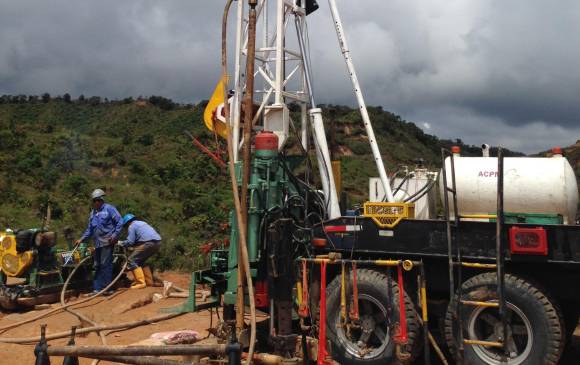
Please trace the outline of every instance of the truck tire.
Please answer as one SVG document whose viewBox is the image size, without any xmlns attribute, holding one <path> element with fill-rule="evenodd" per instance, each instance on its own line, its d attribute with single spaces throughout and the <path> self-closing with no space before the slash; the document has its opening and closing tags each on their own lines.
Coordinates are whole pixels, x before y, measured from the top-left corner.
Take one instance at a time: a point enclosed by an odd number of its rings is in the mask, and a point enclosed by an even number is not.
<svg viewBox="0 0 580 365">
<path fill-rule="evenodd" d="M 507 307 L 508 331 L 508 348 L 510 356 L 507 362 L 501 362 L 501 349 L 476 345 L 464 345 L 464 363 L 471 365 L 497 365 L 501 364 L 518 365 L 556 365 L 562 353 L 565 342 L 565 331 L 562 316 L 557 304 L 536 287 L 527 281 L 506 273 L 505 280 L 505 291 Z M 498 341 L 497 335 L 503 332 L 497 308 L 461 305 L 461 319 L 463 337 L 477 340 Z M 490 302 L 497 302 L 496 273 L 485 273 L 473 277 L 462 284 L 463 300 Z M 455 316 L 458 299 L 457 294 L 449 305 L 445 320 L 445 338 L 451 353 L 457 356 L 458 322 Z"/>
<path fill-rule="evenodd" d="M 579 324 L 580 316 L 580 311 L 577 309 L 580 308 L 580 304 L 573 302 L 569 302 L 565 303 L 562 303 L 561 307 L 563 315 L 562 316 L 565 325 L 566 331 L 566 340 L 571 341 L 574 333 L 576 329 Z"/>
<path fill-rule="evenodd" d="M 362 347 L 360 343 L 354 341 L 363 338 L 361 329 L 354 330 L 349 334 L 340 324 L 341 318 L 340 313 L 341 279 L 339 274 L 327 288 L 327 335 L 333 359 L 342 365 L 378 365 L 401 364 L 396 355 L 396 346 L 389 329 L 389 324 L 399 322 L 399 288 L 394 279 L 390 280 L 393 303 L 390 318 L 387 314 L 388 292 L 386 275 L 376 271 L 367 269 L 357 269 L 357 284 L 359 295 L 359 306 L 361 327 L 367 326 L 373 330 L 370 336 L 364 341 L 366 346 Z M 412 361 L 418 354 L 421 348 L 421 329 L 415 308 L 411 300 L 405 292 L 405 305 L 407 324 L 408 341 L 403 350 L 411 355 L 408 361 Z M 352 271 L 348 280 L 347 296 L 351 294 Z"/>
</svg>

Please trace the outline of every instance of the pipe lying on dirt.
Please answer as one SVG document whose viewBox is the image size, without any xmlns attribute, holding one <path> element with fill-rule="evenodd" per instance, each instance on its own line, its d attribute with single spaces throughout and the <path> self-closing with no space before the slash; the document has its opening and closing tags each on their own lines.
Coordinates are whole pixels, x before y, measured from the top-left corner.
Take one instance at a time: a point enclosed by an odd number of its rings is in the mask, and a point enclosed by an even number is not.
<svg viewBox="0 0 580 365">
<path fill-rule="evenodd" d="M 93 358 L 98 361 L 108 361 L 118 363 L 136 365 L 195 365 L 190 362 L 186 362 L 173 360 L 163 359 L 151 357 L 140 357 L 118 356 L 96 356 L 88 358 Z"/>
<path fill-rule="evenodd" d="M 186 314 L 187 313 L 171 313 L 135 321 L 116 324 L 83 328 L 77 329 L 76 334 L 78 335 L 93 332 L 111 330 L 125 330 L 166 320 Z M 22 338 L 0 338 L 0 343 L 26 344 L 38 342 L 40 338 L 38 335 L 34 337 Z M 71 330 L 51 334 L 46 336 L 46 341 L 67 337 L 71 335 Z"/>
<path fill-rule="evenodd" d="M 227 344 L 213 344 L 211 345 L 178 345 L 156 346 L 123 346 L 119 345 L 97 346 L 84 345 L 82 346 L 48 346 L 47 351 L 48 355 L 53 356 L 79 356 L 83 357 L 92 356 L 157 356 L 186 355 L 221 355 L 226 354 Z"/>
<path fill-rule="evenodd" d="M 284 360 L 282 356 L 265 353 L 255 353 L 252 358 L 257 364 L 268 365 L 282 365 Z M 242 356 L 243 359 L 247 359 L 248 355 L 247 353 L 243 353 Z"/>
</svg>

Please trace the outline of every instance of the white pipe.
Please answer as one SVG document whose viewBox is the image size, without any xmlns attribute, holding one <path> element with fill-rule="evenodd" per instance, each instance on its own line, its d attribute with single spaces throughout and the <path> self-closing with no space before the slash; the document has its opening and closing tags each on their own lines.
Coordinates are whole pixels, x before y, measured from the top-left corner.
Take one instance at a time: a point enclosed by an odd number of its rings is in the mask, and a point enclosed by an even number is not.
<svg viewBox="0 0 580 365">
<path fill-rule="evenodd" d="M 339 13 L 335 0 L 328 0 L 342 54 L 343 54 L 351 79 L 363 121 L 369 140 L 373 155 L 380 177 L 382 183 L 386 193 L 387 201 L 390 202 L 394 202 L 394 199 L 387 174 L 385 169 L 375 136 L 367 110 L 365 102 L 363 97 L 349 49 Z"/>
<path fill-rule="evenodd" d="M 305 151 L 308 151 L 309 146 L 308 143 L 308 120 L 307 107 L 305 103 L 300 103 L 301 109 L 301 138 L 302 146 Z"/>
<path fill-rule="evenodd" d="M 278 0 L 277 7 L 276 31 L 277 35 L 276 42 L 276 69 L 275 92 L 275 104 L 283 104 L 283 97 L 282 93 L 284 76 L 284 60 L 285 56 L 284 51 L 284 42 L 285 36 L 284 32 L 285 14 L 285 5 L 284 0 Z"/>
<path fill-rule="evenodd" d="M 263 32 L 262 49 L 268 47 L 269 43 L 269 27 L 268 0 L 263 0 L 262 3 Z M 266 89 L 270 86 L 273 87 L 269 81 L 269 75 L 262 75 L 264 80 L 263 81 L 263 88 Z M 264 70 L 267 66 L 267 57 L 264 57 L 262 61 L 262 65 L 258 69 L 265 74 Z M 262 105 L 266 104 L 270 95 L 271 94 L 262 94 Z M 266 52 L 262 55 L 266 56 Z M 259 113 L 255 114 L 259 116 Z"/>
<path fill-rule="evenodd" d="M 238 161 L 239 146 L 241 109 L 241 97 L 242 93 L 241 68 L 242 46 L 244 7 L 244 1 L 238 1 L 236 32 L 236 48 L 234 66 L 234 76 L 235 74 L 234 87 L 235 92 L 234 94 L 232 103 L 233 113 L 230 113 L 233 118 L 232 134 L 233 154 L 234 162 Z M 226 93 L 225 97 L 226 103 L 228 98 Z"/>
<path fill-rule="evenodd" d="M 328 218 L 333 219 L 341 216 L 331 162 L 322 117 L 322 110 L 319 108 L 309 109 L 310 117 L 317 156 L 318 165 L 320 172 L 323 190 L 325 196 L 325 200 Z"/>
</svg>

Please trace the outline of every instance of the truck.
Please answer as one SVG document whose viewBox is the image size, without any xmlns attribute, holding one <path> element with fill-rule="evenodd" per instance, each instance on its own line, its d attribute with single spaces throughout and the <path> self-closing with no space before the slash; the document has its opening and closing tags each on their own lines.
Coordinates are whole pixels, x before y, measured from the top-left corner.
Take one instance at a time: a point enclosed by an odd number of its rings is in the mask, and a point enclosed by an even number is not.
<svg viewBox="0 0 580 365">
<path fill-rule="evenodd" d="M 387 174 L 363 97 L 336 1 L 327 1 L 379 175 L 369 180 L 369 200 L 356 207 L 340 206 L 337 189 L 339 166 L 331 160 L 321 109 L 315 104 L 306 17 L 320 7 L 315 0 L 227 0 L 222 25 L 222 77 L 207 106 L 203 121 L 214 134 L 227 139 L 234 204 L 229 245 L 210 252 L 210 268 L 193 273 L 193 284 L 209 285 L 212 294 L 206 302 L 196 303 L 193 292 L 189 311 L 221 306 L 223 313 L 222 325 L 248 349 L 248 359 L 256 363 L 369 365 L 407 363 L 505 364 L 520 365 L 558 364 L 580 316 L 580 227 L 577 223 L 578 187 L 573 169 L 557 148 L 550 157 L 504 157 L 500 147 L 492 157 L 488 145 L 482 145 L 482 157 L 462 156 L 459 148 L 442 149 L 441 169 L 413 165 L 395 176 Z M 301 154 L 290 156 L 286 147 L 289 140 L 297 141 Z M 232 57 L 228 57 L 228 41 L 234 43 Z M 234 9 L 236 17 L 232 26 L 227 19 Z M 236 30 L 233 41 L 228 38 L 228 28 Z M 319 186 L 313 184 L 317 169 Z M 245 322 L 249 305 L 250 325 Z M 256 311 L 264 319 L 257 324 Z"/>
</svg>

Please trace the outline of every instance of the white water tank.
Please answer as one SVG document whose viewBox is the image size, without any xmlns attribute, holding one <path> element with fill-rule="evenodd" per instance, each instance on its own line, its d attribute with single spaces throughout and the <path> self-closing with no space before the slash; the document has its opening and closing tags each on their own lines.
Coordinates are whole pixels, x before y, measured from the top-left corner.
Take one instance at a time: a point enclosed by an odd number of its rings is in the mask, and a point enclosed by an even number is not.
<svg viewBox="0 0 580 365">
<path fill-rule="evenodd" d="M 504 157 L 504 211 L 516 213 L 531 213 L 558 214 L 562 216 L 564 224 L 574 224 L 578 205 L 578 186 L 574 172 L 568 161 L 562 155 L 557 154 L 552 157 L 543 158 L 521 157 Z M 497 210 L 497 172 L 498 162 L 496 157 L 462 157 L 455 153 L 454 158 L 458 210 L 460 215 L 494 214 Z M 445 159 L 448 187 L 452 188 L 450 157 Z M 441 196 L 443 201 L 443 174 L 439 180 Z M 450 213 L 453 217 L 452 193 L 449 197 Z"/>
<path fill-rule="evenodd" d="M 427 185 L 434 184 L 433 180 L 437 180 L 438 172 L 425 169 L 414 169 L 407 178 L 396 177 L 393 181 L 393 193 L 396 202 L 402 202 L 411 197 L 414 203 L 415 219 L 434 219 L 436 216 L 436 186 L 431 185 L 431 189 L 427 190 Z M 380 178 L 373 177 L 369 179 L 369 202 L 380 202 L 386 200 L 385 192 Z"/>
</svg>

